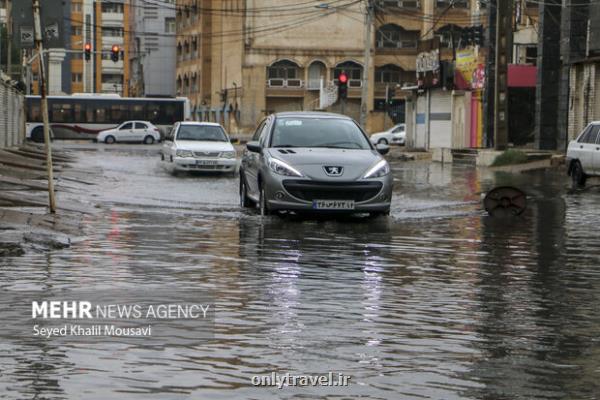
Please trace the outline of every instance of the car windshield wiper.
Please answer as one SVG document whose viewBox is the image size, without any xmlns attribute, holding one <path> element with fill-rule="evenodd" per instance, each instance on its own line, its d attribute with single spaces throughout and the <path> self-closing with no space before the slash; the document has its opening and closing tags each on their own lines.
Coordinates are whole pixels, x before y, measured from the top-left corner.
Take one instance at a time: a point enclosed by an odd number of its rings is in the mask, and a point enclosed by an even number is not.
<svg viewBox="0 0 600 400">
<path fill-rule="evenodd" d="M 272 147 L 277 148 L 281 148 L 285 147 L 290 148 L 297 147 L 301 147 L 303 146 L 289 145 L 276 145 Z"/>
</svg>

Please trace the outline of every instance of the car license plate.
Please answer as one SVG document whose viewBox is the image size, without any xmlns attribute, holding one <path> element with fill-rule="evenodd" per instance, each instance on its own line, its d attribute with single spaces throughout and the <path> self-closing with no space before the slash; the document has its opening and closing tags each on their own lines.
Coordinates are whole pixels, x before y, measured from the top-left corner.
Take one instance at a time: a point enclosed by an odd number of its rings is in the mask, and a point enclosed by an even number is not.
<svg viewBox="0 0 600 400">
<path fill-rule="evenodd" d="M 313 200 L 313 209 L 326 210 L 353 210 L 355 207 L 353 200 Z"/>
<path fill-rule="evenodd" d="M 213 165 L 217 165 L 217 161 L 215 160 L 196 160 L 196 165 L 207 166 Z"/>
</svg>

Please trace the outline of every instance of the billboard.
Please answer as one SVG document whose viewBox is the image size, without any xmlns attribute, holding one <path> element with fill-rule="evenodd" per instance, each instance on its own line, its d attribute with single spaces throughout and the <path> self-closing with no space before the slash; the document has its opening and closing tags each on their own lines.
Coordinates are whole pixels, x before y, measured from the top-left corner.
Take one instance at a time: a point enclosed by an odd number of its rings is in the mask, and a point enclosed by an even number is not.
<svg viewBox="0 0 600 400">
<path fill-rule="evenodd" d="M 47 48 L 65 48 L 64 18 L 65 20 L 64 7 L 70 7 L 70 1 L 60 0 L 40 0 L 41 18 L 44 46 Z M 13 37 L 14 44 L 17 48 L 26 49 L 34 47 L 34 33 L 33 4 L 33 0 L 12 1 Z"/>
<path fill-rule="evenodd" d="M 440 40 L 438 36 L 436 38 L 427 40 L 419 41 L 417 48 L 416 68 L 417 84 L 419 88 L 431 88 L 440 86 L 441 82 L 440 75 Z"/>
</svg>

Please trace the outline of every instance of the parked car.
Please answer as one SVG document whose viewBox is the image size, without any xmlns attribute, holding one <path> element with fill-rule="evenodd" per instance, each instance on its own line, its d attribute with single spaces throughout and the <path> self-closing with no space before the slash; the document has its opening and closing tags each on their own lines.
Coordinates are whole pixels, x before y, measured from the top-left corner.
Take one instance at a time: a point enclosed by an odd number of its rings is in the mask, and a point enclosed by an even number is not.
<svg viewBox="0 0 600 400">
<path fill-rule="evenodd" d="M 240 202 L 242 207 L 252 207 L 258 204 L 262 216 L 277 211 L 306 211 L 367 212 L 373 215 L 389 215 L 392 192 L 392 178 L 389 165 L 382 155 L 390 151 L 387 145 L 373 146 L 356 122 L 343 115 L 314 112 L 289 112 L 274 114 L 264 119 L 257 128 L 243 155 L 240 170 Z"/>
<path fill-rule="evenodd" d="M 593 176 L 600 176 L 600 121 L 596 121 L 589 124 L 579 135 L 576 139 L 571 141 L 568 146 L 566 164 L 568 169 L 568 173 L 571 177 L 574 185 L 579 186 L 584 186 L 588 177 Z"/>
<path fill-rule="evenodd" d="M 404 145 L 405 143 L 406 132 L 405 131 L 405 124 L 401 123 L 396 125 L 389 129 L 383 132 L 376 133 L 371 135 L 370 139 L 373 144 L 387 144 L 385 145 L 393 144 Z"/>
<path fill-rule="evenodd" d="M 117 127 L 112 129 L 106 130 L 99 132 L 96 138 L 97 142 L 103 142 L 109 144 L 120 142 L 140 142 L 146 144 L 152 144 L 161 140 L 160 131 L 154 124 L 147 121 L 126 121 Z"/>
<path fill-rule="evenodd" d="M 161 159 L 166 162 L 167 168 L 173 172 L 186 171 L 215 171 L 235 173 L 237 168 L 237 154 L 227 134 L 220 124 L 206 122 L 180 122 L 175 124 L 172 130 L 165 139 L 161 151 Z"/>
</svg>

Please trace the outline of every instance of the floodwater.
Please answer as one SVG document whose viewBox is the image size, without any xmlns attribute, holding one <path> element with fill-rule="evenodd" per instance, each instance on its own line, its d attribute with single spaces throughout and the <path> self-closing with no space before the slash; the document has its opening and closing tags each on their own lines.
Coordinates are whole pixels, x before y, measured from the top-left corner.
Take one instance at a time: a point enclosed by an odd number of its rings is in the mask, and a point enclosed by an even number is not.
<svg viewBox="0 0 600 400">
<path fill-rule="evenodd" d="M 134 344 L 53 342 L 12 339 L 0 342 L 0 397 L 11 399 L 321 399 L 594 399 L 600 392 L 600 217 L 600 187 L 591 180 L 589 189 L 571 194 L 563 170 L 510 175 L 479 172 L 471 168 L 418 162 L 394 163 L 395 193 L 391 217 L 370 220 L 363 218 L 311 219 L 261 217 L 237 206 L 237 176 L 171 176 L 161 169 L 154 154 L 82 151 L 78 167 L 98 169 L 103 179 L 91 191 L 89 201 L 101 203 L 95 214 L 85 217 L 86 237 L 71 248 L 0 260 L 1 290 L 136 288 L 154 285 L 178 285 L 215 290 L 215 338 L 200 345 L 147 347 L 142 340 Z M 515 185 L 528 193 L 528 207 L 524 214 L 511 220 L 495 220 L 481 210 L 482 193 L 498 185 Z M 325 374 L 330 371 L 351 376 L 348 387 L 252 387 L 253 375 L 287 374 Z"/>
</svg>

